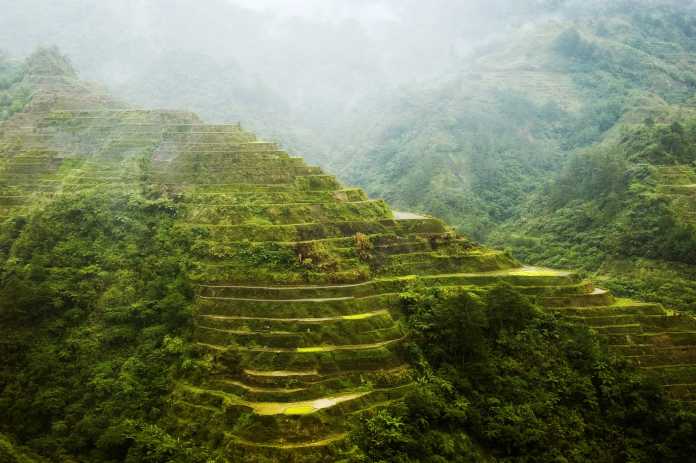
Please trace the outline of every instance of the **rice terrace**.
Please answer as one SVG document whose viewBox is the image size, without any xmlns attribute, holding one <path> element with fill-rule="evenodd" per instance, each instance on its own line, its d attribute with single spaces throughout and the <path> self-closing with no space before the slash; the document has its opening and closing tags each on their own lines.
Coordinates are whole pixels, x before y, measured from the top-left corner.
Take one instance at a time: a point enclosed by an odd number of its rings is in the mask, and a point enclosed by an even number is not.
<svg viewBox="0 0 696 463">
<path fill-rule="evenodd" d="M 124 4 L 63 0 L 49 7 L 32 0 L 25 5 L 6 4 L 0 72 L 0 463 L 154 462 L 696 462 L 696 11 L 690 2 L 535 0 L 424 4 L 386 0 L 372 2 L 205 0 L 206 12 L 190 1 L 128 0 Z M 30 19 L 37 33 L 23 33 Z M 81 11 L 84 23 L 69 22 Z"/>
</svg>

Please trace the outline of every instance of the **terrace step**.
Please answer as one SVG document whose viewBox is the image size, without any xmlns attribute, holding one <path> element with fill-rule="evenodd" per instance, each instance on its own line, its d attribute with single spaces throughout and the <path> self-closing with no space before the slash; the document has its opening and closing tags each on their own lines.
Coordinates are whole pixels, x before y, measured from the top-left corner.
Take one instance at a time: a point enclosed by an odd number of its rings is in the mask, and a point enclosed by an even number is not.
<svg viewBox="0 0 696 463">
<path fill-rule="evenodd" d="M 284 203 L 306 204 L 311 203 L 326 203 L 332 201 L 341 203 L 346 202 L 358 202 L 367 200 L 365 193 L 359 189 L 342 189 L 338 190 L 318 191 L 309 192 L 305 191 L 260 191 L 202 192 L 195 190 L 183 192 L 183 198 L 186 204 L 191 206 L 204 205 L 208 206 L 221 205 L 266 205 Z"/>
<path fill-rule="evenodd" d="M 380 275 L 391 276 L 398 276 L 422 274 L 428 274 L 432 275 L 439 274 L 466 273 L 478 271 L 494 271 L 508 269 L 517 266 L 515 261 L 505 252 L 476 250 L 468 253 L 453 255 L 439 254 L 435 252 L 425 252 L 393 255 L 387 256 L 386 261 L 379 271 Z"/>
<path fill-rule="evenodd" d="M 569 317 L 594 317 L 609 316 L 632 315 L 666 315 L 667 313 L 663 307 L 659 304 L 643 303 L 628 303 L 621 301 L 617 301 L 617 303 L 612 305 L 606 306 L 567 307 L 553 307 L 550 310 L 561 315 Z"/>
<path fill-rule="evenodd" d="M 262 220 L 271 225 L 289 225 L 310 222 L 315 223 L 330 222 L 338 220 L 355 219 L 375 220 L 390 219 L 390 213 L 383 201 L 375 200 L 334 203 L 301 203 L 242 205 L 218 205 L 189 207 L 188 215 L 190 220 L 202 224 L 219 225 L 223 224 L 236 225 L 247 223 L 257 223 Z"/>
<path fill-rule="evenodd" d="M 335 406 L 343 402 L 350 401 L 366 396 L 370 392 L 358 392 L 354 393 L 325 397 L 309 401 L 287 402 L 246 402 L 245 405 L 249 406 L 257 415 L 303 415 L 316 412 L 323 409 Z"/>
<path fill-rule="evenodd" d="M 258 443 L 239 438 L 231 434 L 227 434 L 227 437 L 238 445 L 246 447 L 256 448 L 286 450 L 292 450 L 312 448 L 317 448 L 329 446 L 346 439 L 349 433 L 337 433 L 318 440 L 311 440 L 291 443 L 283 441 Z"/>
<path fill-rule="evenodd" d="M 333 345 L 338 349 L 344 346 L 380 343 L 403 335 L 402 331 L 399 325 L 392 322 L 389 326 L 367 330 L 357 331 L 348 326 L 343 329 L 328 328 L 321 326 L 304 330 L 288 331 L 254 331 L 232 330 L 206 326 L 196 325 L 195 339 L 203 343 L 221 346 L 235 345 L 242 349 L 254 349 L 254 346 L 262 346 L 269 349 L 304 349 L 319 345 Z"/>
<path fill-rule="evenodd" d="M 351 351 L 372 350 L 392 345 L 401 341 L 406 338 L 402 337 L 372 343 L 358 344 L 332 345 L 324 345 L 304 347 L 248 347 L 236 346 L 235 349 L 240 351 L 253 352 L 276 353 L 310 354 L 321 353 L 328 353 L 340 351 Z M 197 345 L 216 350 L 227 350 L 225 346 L 216 345 L 200 342 Z"/>
<path fill-rule="evenodd" d="M 227 284 L 214 285 L 206 284 L 199 285 L 201 296 L 230 297 L 275 300 L 279 300 L 323 298 L 337 298 L 371 296 L 387 293 L 393 293 L 401 291 L 407 282 L 412 281 L 412 278 L 394 278 L 390 279 L 379 279 L 356 283 L 333 285 L 313 285 L 259 286 Z"/>
<path fill-rule="evenodd" d="M 561 296 L 559 297 L 547 297 L 541 298 L 541 303 L 546 307 L 556 308 L 561 307 L 576 307 L 599 306 L 610 306 L 616 301 L 609 291 L 599 288 L 595 288 L 592 292 L 587 294 Z"/>
<path fill-rule="evenodd" d="M 676 365 L 660 366 L 649 366 L 641 367 L 642 371 L 654 377 L 663 384 L 675 384 L 696 383 L 696 365 L 692 364 L 684 364 Z"/>
<path fill-rule="evenodd" d="M 429 252 L 433 250 L 432 244 L 425 240 L 419 241 L 409 241 L 397 243 L 374 246 L 373 251 L 383 255 L 404 254 L 408 253 Z"/>
<path fill-rule="evenodd" d="M 317 387 L 313 388 L 299 387 L 260 387 L 246 384 L 240 381 L 226 379 L 208 382 L 205 387 L 235 395 L 246 401 L 257 402 L 281 402 L 285 403 L 306 400 L 314 400 L 321 397 L 342 392 L 337 388 L 332 389 Z"/>
<path fill-rule="evenodd" d="M 380 317 L 387 317 L 391 318 L 390 312 L 385 309 L 353 315 L 347 315 L 331 317 L 307 318 L 280 318 L 233 316 L 199 315 L 198 320 L 215 320 L 225 322 L 251 322 L 281 324 L 303 324 L 311 325 L 331 323 L 336 323 L 348 321 L 356 321 L 367 320 Z"/>
<path fill-rule="evenodd" d="M 200 315 L 209 315 L 266 318 L 322 318 L 364 314 L 371 311 L 390 309 L 398 302 L 398 294 L 382 294 L 373 296 L 294 300 L 271 300 L 199 297 L 198 308 Z"/>
<path fill-rule="evenodd" d="M 533 296 L 541 298 L 546 297 L 559 297 L 575 295 L 585 295 L 594 291 L 593 283 L 585 281 L 578 284 L 550 286 L 549 285 L 535 286 L 520 286 L 510 285 L 519 293 L 529 296 Z"/>
<path fill-rule="evenodd" d="M 681 384 L 667 384 L 663 386 L 667 391 L 670 396 L 675 399 L 685 401 L 696 402 L 696 383 L 683 383 Z"/>
<path fill-rule="evenodd" d="M 642 332 L 642 326 L 638 323 L 628 323 L 630 324 L 616 325 L 592 326 L 592 329 L 600 334 L 605 335 L 628 334 L 638 334 Z"/>
<path fill-rule="evenodd" d="M 673 365 L 692 364 L 696 365 L 696 351 L 693 346 L 675 346 L 673 347 L 655 347 L 647 353 L 627 356 L 627 358 L 634 362 L 637 366 L 664 366 Z"/>
<path fill-rule="evenodd" d="M 470 285 L 485 286 L 491 286 L 502 283 L 506 283 L 515 286 L 546 286 L 550 287 L 577 284 L 581 282 L 580 276 L 574 272 L 560 271 L 536 267 L 524 266 L 514 266 L 514 267 L 495 271 L 430 275 L 418 275 L 419 279 L 430 285 L 453 286 L 466 286 Z"/>
<path fill-rule="evenodd" d="M 387 368 L 352 368 L 336 371 L 302 370 L 287 372 L 280 370 L 268 370 L 254 373 L 271 373 L 269 374 L 253 374 L 248 370 L 243 370 L 237 379 L 247 385 L 268 388 L 303 388 L 308 391 L 318 386 L 336 382 L 344 389 L 346 384 L 353 384 L 356 388 L 370 382 L 377 387 L 384 387 L 403 384 L 411 382 L 411 368 L 402 362 Z M 303 374 L 294 374 L 298 372 Z"/>
<path fill-rule="evenodd" d="M 628 315 L 612 315 L 606 316 L 602 315 L 598 316 L 565 316 L 566 319 L 593 327 L 620 325 L 624 325 L 632 323 L 637 323 L 643 326 L 650 323 L 651 319 L 656 319 L 657 321 L 661 321 L 665 319 L 667 315 L 636 315 L 630 314 Z"/>
<path fill-rule="evenodd" d="M 294 379 L 301 378 L 319 378 L 319 372 L 316 370 L 292 371 L 286 370 L 270 370 L 266 371 L 246 369 L 244 371 L 244 375 L 254 378 L 290 378 Z"/>
<path fill-rule="evenodd" d="M 202 296 L 198 296 L 202 299 L 224 301 L 242 301 L 247 302 L 251 301 L 262 302 L 274 302 L 278 303 L 291 302 L 313 302 L 318 303 L 325 302 L 344 301 L 353 300 L 356 298 L 351 296 L 335 297 L 314 298 L 298 299 L 266 299 L 248 298 L 226 297 Z"/>
<path fill-rule="evenodd" d="M 441 222 L 434 219 L 422 220 L 398 221 L 381 219 L 381 220 L 347 221 L 339 221 L 319 223 L 307 223 L 272 225 L 215 225 L 195 223 L 188 224 L 192 227 L 208 229 L 212 239 L 222 242 L 239 242 L 253 238 L 252 242 L 297 242 L 317 240 L 331 238 L 354 237 L 358 232 L 367 235 L 394 233 L 398 234 L 407 233 L 443 233 L 448 232 Z"/>
<path fill-rule="evenodd" d="M 647 343 L 659 346 L 673 346 L 696 345 L 696 330 L 692 331 L 682 331 L 677 330 L 673 331 L 647 332 L 642 334 L 635 340 L 641 343 Z"/>
<path fill-rule="evenodd" d="M 624 356 L 636 356 L 646 354 L 650 354 L 653 350 L 654 345 L 648 344 L 611 344 L 610 349 L 611 351 Z"/>
<path fill-rule="evenodd" d="M 388 310 L 382 310 L 353 316 L 328 317 L 320 318 L 293 319 L 251 318 L 203 316 L 196 317 L 196 327 L 201 327 L 201 335 L 196 334 L 197 338 L 203 341 L 216 339 L 225 344 L 229 344 L 228 338 L 243 344 L 256 340 L 260 345 L 282 345 L 286 347 L 298 347 L 315 344 L 335 344 L 344 339 L 351 343 L 383 340 L 386 334 L 399 332 L 398 325 Z M 205 332 L 210 329 L 219 330 L 210 336 L 206 336 Z M 229 338 L 224 337 L 226 331 Z"/>
</svg>

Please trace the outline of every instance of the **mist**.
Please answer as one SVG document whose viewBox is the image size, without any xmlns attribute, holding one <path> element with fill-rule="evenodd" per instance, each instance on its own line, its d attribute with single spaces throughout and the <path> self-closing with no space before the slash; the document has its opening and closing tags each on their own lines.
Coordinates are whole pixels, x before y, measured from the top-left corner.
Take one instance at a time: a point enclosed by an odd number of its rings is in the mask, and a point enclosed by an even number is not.
<svg viewBox="0 0 696 463">
<path fill-rule="evenodd" d="M 379 107 L 387 96 L 416 84 L 424 85 L 446 79 L 469 65 L 472 51 L 526 23 L 545 21 L 572 10 L 576 13 L 602 7 L 606 2 L 580 2 L 573 0 L 436 0 L 428 3 L 416 0 L 179 0 L 61 0 L 49 2 L 42 0 L 0 1 L 0 49 L 20 59 L 39 46 L 57 46 L 71 59 L 83 78 L 103 82 L 113 93 L 136 106 L 191 109 L 210 121 L 238 121 L 265 136 L 275 138 L 319 163 L 325 160 L 324 153 L 359 136 L 347 129 L 373 107 Z"/>
<path fill-rule="evenodd" d="M 317 132 L 325 130 L 370 95 L 384 95 L 404 85 L 440 77 L 464 65 L 468 52 L 491 37 L 528 19 L 528 15 L 541 9 L 551 14 L 560 2 L 465 1 L 443 0 L 432 2 L 385 0 L 368 1 L 310 0 L 305 1 L 279 0 L 117 0 L 99 1 L 76 0 L 4 2 L 0 26 L 0 47 L 15 57 L 25 56 L 37 47 L 56 45 L 71 58 L 83 78 L 104 82 L 115 93 L 136 105 L 185 108 L 198 111 L 209 120 L 239 120 L 262 132 L 276 132 L 289 124 Z"/>
</svg>

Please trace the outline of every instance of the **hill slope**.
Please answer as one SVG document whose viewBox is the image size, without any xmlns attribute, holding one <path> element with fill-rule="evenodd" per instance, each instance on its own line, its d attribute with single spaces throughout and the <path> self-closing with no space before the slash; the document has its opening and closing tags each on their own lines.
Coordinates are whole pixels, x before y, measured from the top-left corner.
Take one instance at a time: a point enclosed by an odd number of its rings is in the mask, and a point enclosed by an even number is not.
<svg viewBox="0 0 696 463">
<path fill-rule="evenodd" d="M 517 206 L 531 193 L 554 177 L 571 151 L 600 141 L 626 111 L 641 108 L 647 111 L 688 100 L 696 82 L 693 54 L 693 16 L 688 6 L 658 6 L 640 3 L 609 2 L 556 19 L 541 21 L 507 35 L 481 49 L 466 66 L 442 81 L 427 88 L 419 87 L 368 106 L 363 114 L 356 115 L 355 130 L 368 136 L 337 150 L 333 165 L 342 176 L 401 207 L 437 214 L 475 238 L 483 240 L 496 225 L 518 214 Z"/>
<path fill-rule="evenodd" d="M 669 393 L 685 402 L 694 401 L 694 319 L 668 313 L 659 305 L 618 299 L 572 272 L 525 267 L 507 254 L 475 244 L 432 217 L 395 212 L 382 200 L 370 200 L 361 190 L 340 185 L 335 178 L 234 125 L 206 124 L 189 112 L 130 109 L 93 86 L 77 80 L 68 62 L 58 52 L 42 50 L 25 62 L 22 83 L 32 90 L 31 102 L 0 125 L 2 163 L 0 174 L 2 285 L 0 289 L 0 338 L 4 361 L 0 367 L 0 429 L 44 456 L 85 461 L 329 461 L 356 457 L 346 439 L 355 421 L 397 403 L 426 379 L 406 340 L 427 326 L 404 317 L 410 297 L 432 289 L 464 294 L 474 302 L 487 298 L 502 308 L 534 306 L 593 328 L 615 351 L 623 353 L 666 385 L 681 384 Z M 637 379 L 621 396 L 636 388 L 671 419 L 680 419 L 672 405 Z M 606 361 L 590 331 L 580 331 L 593 345 L 581 355 Z M 515 297 L 499 298 L 493 288 L 504 283 Z M 506 331 L 526 315 L 521 317 L 496 321 Z M 582 370 L 581 366 L 560 362 L 552 368 Z M 603 389 L 588 382 L 592 397 Z M 451 314 L 468 318 L 469 307 Z M 609 419 L 591 414 L 590 422 Z M 509 449 L 491 449 L 505 456 Z"/>
<path fill-rule="evenodd" d="M 530 261 L 552 265 L 572 265 L 593 273 L 624 294 L 638 296 L 684 310 L 696 311 L 696 290 L 694 284 L 696 238 L 694 194 L 694 131 L 693 108 L 654 114 L 646 123 L 621 125 L 615 137 L 574 157 L 561 176 L 542 195 L 529 202 L 522 219 L 513 221 L 495 233 L 493 240 L 516 248 L 518 255 Z"/>
</svg>

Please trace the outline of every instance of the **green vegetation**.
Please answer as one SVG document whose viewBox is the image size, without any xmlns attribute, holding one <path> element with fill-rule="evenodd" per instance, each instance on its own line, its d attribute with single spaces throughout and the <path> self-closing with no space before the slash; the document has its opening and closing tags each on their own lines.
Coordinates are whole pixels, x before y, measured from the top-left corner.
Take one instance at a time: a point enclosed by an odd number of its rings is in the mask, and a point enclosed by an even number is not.
<svg viewBox="0 0 696 463">
<path fill-rule="evenodd" d="M 55 459 L 80 454 L 80 461 L 159 461 L 185 453 L 185 447 L 154 424 L 163 413 L 172 375 L 186 366 L 190 325 L 192 289 L 185 278 L 188 238 L 172 228 L 177 206 L 167 200 L 96 189 L 61 197 L 49 208 L 4 223 L 0 245 L 4 261 L 0 299 L 0 324 L 3 352 L 0 381 L 1 430 L 19 437 L 36 451 Z"/>
<path fill-rule="evenodd" d="M 672 105 L 684 104 L 691 98 L 696 84 L 696 73 L 688 58 L 693 51 L 694 16 L 688 6 L 651 5 L 643 2 L 604 2 L 588 5 L 586 10 L 569 12 L 567 21 L 538 23 L 530 30 L 517 32 L 473 55 L 467 71 L 460 71 L 456 77 L 430 91 L 413 88 L 365 114 L 367 128 L 375 118 L 381 120 L 371 142 L 347 152 L 337 151 L 334 164 L 343 176 L 402 209 L 433 213 L 475 239 L 483 240 L 503 222 L 519 217 L 526 209 L 519 207 L 553 180 L 574 151 L 601 141 L 629 115 L 643 119 Z"/>
<path fill-rule="evenodd" d="M 404 337 L 396 295 L 413 273 L 436 274 L 464 271 L 501 271 L 520 266 L 507 254 L 486 249 L 456 235 L 438 219 L 418 216 L 398 219 L 384 201 L 368 200 L 361 190 L 343 188 L 335 178 L 234 125 L 208 125 L 187 113 L 123 109 L 108 97 L 74 79 L 68 61 L 54 50 L 41 50 L 28 60 L 26 81 L 34 87 L 34 104 L 2 125 L 0 188 L 2 278 L 0 288 L 0 333 L 7 359 L 0 372 L 0 431 L 43 456 L 58 460 L 107 461 L 271 461 L 288 451 L 310 461 L 332 459 L 350 427 L 352 414 L 399 400 L 413 385 L 401 348 Z"/>
<path fill-rule="evenodd" d="M 513 248 L 517 256 L 525 261 L 539 264 L 580 268 L 605 280 L 605 284 L 620 294 L 663 303 L 676 309 L 696 311 L 696 287 L 693 279 L 696 263 L 696 227 L 693 219 L 694 205 L 689 188 L 694 180 L 694 154 L 696 127 L 694 119 L 659 123 L 652 121 L 625 128 L 615 139 L 573 155 L 555 182 L 535 199 L 524 214 L 524 220 L 513 220 L 494 234 L 493 241 Z"/>
<path fill-rule="evenodd" d="M 12 463 L 42 463 L 44 460 L 37 456 L 29 453 L 24 449 L 19 449 L 4 435 L 0 434 L 0 458 L 3 462 Z"/>
<path fill-rule="evenodd" d="M 62 54 L 56 46 L 48 48 L 40 47 L 31 54 L 26 60 L 24 64 L 25 72 L 35 78 L 39 77 L 51 77 L 55 78 L 57 76 L 70 78 L 74 79 L 78 77 L 68 57 Z"/>
<path fill-rule="evenodd" d="M 495 247 L 505 246 L 520 260 L 533 264 L 581 269 L 618 294 L 662 303 L 673 309 L 696 311 L 695 256 L 694 150 L 693 93 L 696 86 L 696 71 L 693 66 L 695 20 L 691 5 L 661 2 L 605 2 L 580 5 L 574 2 L 558 2 L 564 20 L 536 23 L 527 30 L 514 32 L 497 42 L 481 48 L 453 78 L 426 90 L 416 86 L 364 110 L 365 125 L 356 124 L 355 132 L 371 135 L 370 142 L 336 151 L 334 165 L 343 176 L 400 208 L 441 216 L 464 234 Z"/>
<path fill-rule="evenodd" d="M 0 121 L 7 119 L 16 113 L 20 112 L 29 101 L 31 93 L 29 87 L 21 83 L 24 76 L 24 64 L 10 60 L 0 53 Z"/>
<path fill-rule="evenodd" d="M 690 436 L 696 424 L 696 414 L 682 411 L 680 406 L 665 399 L 655 384 L 645 380 L 623 361 L 611 356 L 588 330 L 544 314 L 526 299 L 508 287 L 500 286 L 482 295 L 438 289 L 426 291 L 421 288 L 402 295 L 412 339 L 407 348 L 418 368 L 418 387 L 400 404 L 364 415 L 350 439 L 360 450 L 354 461 L 385 462 L 447 461 L 464 462 L 495 461 L 598 461 L 673 462 L 690 461 L 696 449 Z"/>
</svg>

